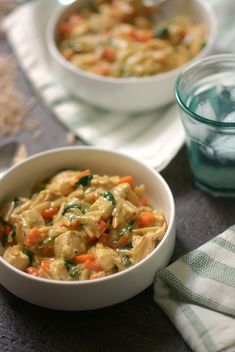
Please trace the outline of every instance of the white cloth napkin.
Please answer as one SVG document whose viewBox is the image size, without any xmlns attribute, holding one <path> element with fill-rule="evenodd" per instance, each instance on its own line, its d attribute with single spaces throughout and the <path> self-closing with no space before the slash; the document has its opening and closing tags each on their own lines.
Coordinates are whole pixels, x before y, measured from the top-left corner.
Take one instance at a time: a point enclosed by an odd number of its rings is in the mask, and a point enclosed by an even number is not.
<svg viewBox="0 0 235 352">
<path fill-rule="evenodd" d="M 235 225 L 197 249 L 188 253 L 166 268 L 157 273 L 154 284 L 154 299 L 167 315 L 194 352 L 235 352 Z"/>
</svg>

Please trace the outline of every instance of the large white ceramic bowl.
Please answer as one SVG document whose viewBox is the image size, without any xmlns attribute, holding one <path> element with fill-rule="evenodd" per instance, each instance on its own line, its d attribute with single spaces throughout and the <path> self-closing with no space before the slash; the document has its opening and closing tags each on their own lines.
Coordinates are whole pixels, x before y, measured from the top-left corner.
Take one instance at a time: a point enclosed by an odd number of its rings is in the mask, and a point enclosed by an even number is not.
<svg viewBox="0 0 235 352">
<path fill-rule="evenodd" d="M 173 251 L 175 240 L 175 212 L 173 196 L 167 184 L 159 174 L 139 161 L 120 153 L 91 147 L 71 147 L 57 149 L 35 155 L 9 170 L 0 181 L 0 204 L 14 196 L 27 193 L 35 182 L 41 179 L 52 175 L 62 169 L 74 167 L 84 169 L 89 168 L 94 172 L 99 174 L 120 175 L 132 174 L 137 184 L 144 183 L 147 189 L 146 195 L 155 207 L 164 211 L 168 225 L 167 231 L 163 239 L 155 250 L 143 260 L 125 271 L 92 281 L 75 281 L 71 282 L 48 280 L 31 276 L 15 268 L 0 257 L 0 282 L 4 287 L 17 296 L 31 303 L 50 308 L 64 310 L 87 310 L 105 307 L 125 300 L 139 293 L 151 284 L 157 270 L 167 265 Z"/>
<path fill-rule="evenodd" d="M 99 107 L 119 111 L 139 111 L 151 109 L 162 106 L 174 100 L 174 86 L 176 78 L 180 72 L 186 65 L 168 72 L 149 77 L 141 78 L 118 78 L 104 77 L 93 74 L 77 68 L 65 59 L 60 53 L 57 47 L 58 33 L 58 27 L 64 20 L 80 6 L 89 0 L 80 0 L 65 8 L 59 9 L 50 19 L 47 30 L 47 44 L 51 58 L 51 67 L 55 74 L 62 82 L 72 95 Z M 205 56 L 210 53 L 216 37 L 217 29 L 217 24 L 216 17 L 213 10 L 208 1 L 202 0 L 167 0 L 162 7 L 162 13 L 164 17 L 169 17 L 187 14 L 197 22 L 205 23 L 206 27 L 207 37 L 206 45 L 195 58 L 198 59 Z M 190 63 L 195 59 L 188 61 Z"/>
</svg>

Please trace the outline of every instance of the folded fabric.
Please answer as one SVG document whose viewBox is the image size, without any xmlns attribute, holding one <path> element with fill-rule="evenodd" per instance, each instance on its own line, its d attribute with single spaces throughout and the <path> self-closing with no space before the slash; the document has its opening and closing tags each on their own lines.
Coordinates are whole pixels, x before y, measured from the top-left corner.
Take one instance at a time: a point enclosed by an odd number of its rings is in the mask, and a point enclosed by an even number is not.
<svg viewBox="0 0 235 352">
<path fill-rule="evenodd" d="M 220 351 L 235 352 L 235 225 L 197 249 L 188 253 L 166 268 L 159 271 L 156 275 L 154 283 L 154 299 L 176 327 L 193 351 L 200 352 L 216 352 Z"/>
</svg>

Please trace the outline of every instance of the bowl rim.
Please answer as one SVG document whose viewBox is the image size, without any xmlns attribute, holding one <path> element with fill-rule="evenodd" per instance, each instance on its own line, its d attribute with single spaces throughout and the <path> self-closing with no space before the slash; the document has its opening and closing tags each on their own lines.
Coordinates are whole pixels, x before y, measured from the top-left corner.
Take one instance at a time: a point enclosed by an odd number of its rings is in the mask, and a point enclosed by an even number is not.
<svg viewBox="0 0 235 352">
<path fill-rule="evenodd" d="M 18 269 L 9 263 L 0 255 L 0 262 L 9 269 L 29 280 L 32 280 L 38 282 L 61 286 L 74 286 L 95 285 L 102 282 L 111 281 L 116 277 L 124 276 L 136 270 L 145 263 L 149 261 L 161 248 L 163 244 L 166 240 L 171 234 L 174 230 L 175 218 L 175 205 L 173 195 L 169 186 L 163 177 L 155 170 L 149 167 L 146 163 L 124 153 L 110 149 L 104 148 L 99 148 L 91 146 L 71 146 L 65 147 L 56 148 L 41 152 L 28 157 L 24 160 L 16 165 L 12 167 L 7 171 L 4 174 L 0 179 L 0 184 L 5 179 L 13 172 L 24 165 L 30 164 L 33 160 L 42 158 L 47 155 L 70 151 L 88 150 L 102 152 L 123 157 L 135 162 L 136 163 L 145 168 L 160 181 L 162 187 L 163 187 L 168 199 L 170 207 L 171 215 L 168 221 L 167 230 L 163 238 L 155 249 L 139 262 L 128 268 L 120 272 L 116 273 L 94 280 L 61 281 L 59 280 L 46 279 L 32 276 L 19 269 Z"/>
<path fill-rule="evenodd" d="M 210 32 L 205 45 L 203 49 L 193 58 L 181 66 L 172 70 L 157 74 L 152 76 L 146 77 L 129 77 L 123 78 L 107 77 L 95 74 L 79 68 L 75 66 L 64 58 L 58 49 L 54 39 L 54 31 L 57 24 L 61 16 L 72 7 L 75 6 L 76 2 L 64 7 L 57 9 L 50 19 L 47 25 L 46 32 L 46 40 L 48 49 L 53 58 L 58 62 L 66 69 L 77 76 L 81 76 L 85 78 L 100 82 L 104 82 L 113 84 L 117 85 L 122 84 L 138 84 L 158 81 L 162 79 L 177 75 L 189 64 L 200 58 L 202 56 L 206 55 L 212 48 L 214 44 L 217 34 L 218 30 L 218 26 L 216 14 L 214 9 L 210 3 L 204 0 L 191 0 L 191 1 L 199 4 L 204 10 L 209 20 L 208 22 L 205 22 L 210 24 Z"/>
</svg>

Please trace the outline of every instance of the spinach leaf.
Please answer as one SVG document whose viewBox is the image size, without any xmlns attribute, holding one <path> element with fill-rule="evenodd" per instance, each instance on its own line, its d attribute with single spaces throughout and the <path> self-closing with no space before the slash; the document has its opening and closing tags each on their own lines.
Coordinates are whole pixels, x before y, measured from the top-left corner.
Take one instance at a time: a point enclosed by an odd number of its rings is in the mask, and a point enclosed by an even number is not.
<svg viewBox="0 0 235 352">
<path fill-rule="evenodd" d="M 85 176 L 80 178 L 78 181 L 76 181 L 75 185 L 79 185 L 88 186 L 90 183 L 93 177 L 93 175 L 91 174 L 89 174 Z"/>
<path fill-rule="evenodd" d="M 8 236 L 8 243 L 13 244 L 17 243 L 16 242 L 16 233 L 15 228 L 16 227 L 12 226 L 12 229 Z"/>
<path fill-rule="evenodd" d="M 65 206 L 63 211 L 62 214 L 63 215 L 65 215 L 66 214 L 68 210 L 73 209 L 79 209 L 83 214 L 85 213 L 85 209 L 82 205 L 78 204 L 71 204 L 66 206 Z"/>
<path fill-rule="evenodd" d="M 103 194 L 103 197 L 109 201 L 114 205 L 116 205 L 116 201 L 114 196 L 111 192 L 107 191 L 106 190 Z"/>
<path fill-rule="evenodd" d="M 47 222 L 46 225 L 47 226 L 53 226 L 53 221 L 49 221 L 51 222 Z"/>
<path fill-rule="evenodd" d="M 68 212 L 68 213 L 65 214 L 65 218 L 66 216 L 70 221 L 75 220 L 77 220 L 78 216 L 76 214 Z"/>
<path fill-rule="evenodd" d="M 155 33 L 156 36 L 162 38 L 164 38 L 168 36 L 169 35 L 169 31 L 167 27 L 164 26 L 163 28 L 163 26 L 161 27 L 156 28 Z"/>
<path fill-rule="evenodd" d="M 14 199 L 14 209 L 18 207 L 20 204 L 20 198 L 16 196 Z"/>
<path fill-rule="evenodd" d="M 128 256 L 123 256 L 122 259 L 122 261 L 125 267 L 127 267 L 127 268 L 133 265 L 133 264 Z"/>
<path fill-rule="evenodd" d="M 124 249 L 131 250 L 133 247 L 131 242 L 128 243 L 123 247 Z"/>
<path fill-rule="evenodd" d="M 4 248 L 7 244 L 8 240 L 8 235 L 5 233 L 4 232 L 1 238 L 2 245 Z"/>
<path fill-rule="evenodd" d="M 50 245 L 54 243 L 55 237 L 48 237 L 39 244 L 38 248 L 41 249 Z"/>
<path fill-rule="evenodd" d="M 201 50 L 206 46 L 206 42 L 203 42 L 201 46 Z"/>
<path fill-rule="evenodd" d="M 66 261 L 65 260 L 64 265 L 66 268 L 70 277 L 75 278 L 79 275 L 80 271 L 80 267 L 78 267 L 76 263 L 70 261 Z"/>
<path fill-rule="evenodd" d="M 29 259 L 30 266 L 32 265 L 34 257 L 34 255 L 29 249 L 25 247 L 22 251 Z"/>
<path fill-rule="evenodd" d="M 124 76 L 125 72 L 125 67 L 122 63 L 122 65 L 120 65 L 119 70 L 119 74 L 121 77 Z"/>
<path fill-rule="evenodd" d="M 135 222 L 135 220 L 132 220 L 129 224 L 121 228 L 119 235 L 122 236 L 128 232 L 132 232 Z"/>
<path fill-rule="evenodd" d="M 4 226 L 8 225 L 9 226 L 13 226 L 11 225 L 4 220 L 4 219 L 0 217 L 0 224 Z"/>
<path fill-rule="evenodd" d="M 68 272 L 70 276 L 70 277 L 75 278 L 79 275 L 80 271 L 80 268 L 78 267 L 72 267 L 72 268 L 68 270 Z"/>
<path fill-rule="evenodd" d="M 0 218 L 0 223 L 1 241 L 3 246 L 7 246 L 6 245 L 8 242 L 13 244 L 14 242 L 15 244 L 15 227 L 11 224 L 5 221 L 4 219 Z"/>
<path fill-rule="evenodd" d="M 68 270 L 77 265 L 76 264 L 76 263 L 70 261 L 66 261 L 65 260 L 64 265 L 66 268 Z"/>
</svg>

